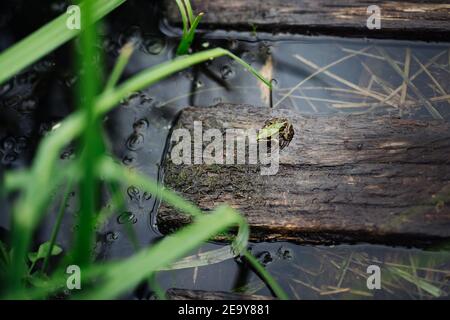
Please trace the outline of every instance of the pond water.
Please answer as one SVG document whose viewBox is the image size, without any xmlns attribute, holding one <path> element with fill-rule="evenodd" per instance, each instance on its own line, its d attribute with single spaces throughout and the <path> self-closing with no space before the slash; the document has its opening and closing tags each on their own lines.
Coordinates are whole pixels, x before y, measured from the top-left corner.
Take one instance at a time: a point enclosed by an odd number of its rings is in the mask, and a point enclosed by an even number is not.
<svg viewBox="0 0 450 320">
<path fill-rule="evenodd" d="M 196 38 L 195 51 L 219 46 L 229 49 L 268 77 L 276 80 L 273 95 L 274 108 L 281 105 L 295 109 L 300 113 L 318 113 L 322 114 L 349 113 L 428 119 L 439 118 L 450 120 L 450 44 L 436 43 L 262 34 L 264 33 L 204 32 Z M 423 299 L 448 297 L 450 290 L 450 256 L 437 248 L 422 249 L 363 244 L 342 244 L 334 246 L 305 246 L 282 242 L 252 244 L 252 251 L 276 278 L 291 297 L 299 299 Z M 161 165 L 166 140 L 178 112 L 188 105 L 208 106 L 223 102 L 241 103 L 269 107 L 269 93 L 252 75 L 226 56 L 181 72 L 145 90 L 133 94 L 104 119 L 112 151 L 123 163 L 157 179 L 162 175 Z M 9 169 L 20 168 L 28 164 L 41 137 L 73 109 L 71 92 L 77 82 L 77 76 L 71 69 L 69 61 L 71 46 L 67 44 L 0 88 L 0 107 L 13 110 L 18 125 L 0 129 L 2 165 Z M 125 71 L 124 78 L 174 57 L 178 31 L 155 17 L 161 16 L 156 5 L 148 5 L 146 14 L 137 9 L 135 4 L 128 4 L 112 15 L 101 35 L 107 66 L 112 66 L 122 45 L 132 41 L 137 49 Z M 98 233 L 96 252 L 101 261 L 132 255 L 137 248 L 151 245 L 162 237 L 154 222 L 158 207 L 156 199 L 133 186 L 123 189 L 128 204 L 124 212 L 119 212 Z M 272 294 L 254 272 L 239 260 L 228 261 L 204 267 L 158 273 L 157 282 L 163 289 L 179 288 L 238 292 L 267 295 Z M 73 219 L 78 211 L 74 189 L 70 199 L 58 243 L 67 248 L 72 239 Z M 0 24 L 3 30 L 0 42 L 2 50 L 41 22 L 36 21 L 20 29 L 17 23 Z M 367 290 L 368 265 L 378 265 L 382 271 L 382 290 Z M 52 211 L 36 239 L 40 243 L 48 239 L 59 201 L 57 194 Z M 43 10 L 48 18 L 62 12 L 65 1 L 55 1 Z M 129 297 L 143 299 L 152 297 L 152 291 L 144 285 Z M 404 74 L 414 83 L 418 91 L 403 90 Z M 62 162 L 73 157 L 75 146 L 71 145 L 60 155 Z M 207 243 L 198 252 L 219 248 L 220 244 Z M 1 223 L 4 233 L 9 219 L 2 212 Z M 105 188 L 104 201 L 108 201 L 109 193 Z M 3 20 L 8 21 L 8 11 L 4 11 Z M 19 17 L 27 14 L 19 10 Z M 395 66 L 405 73 L 400 75 Z"/>
</svg>

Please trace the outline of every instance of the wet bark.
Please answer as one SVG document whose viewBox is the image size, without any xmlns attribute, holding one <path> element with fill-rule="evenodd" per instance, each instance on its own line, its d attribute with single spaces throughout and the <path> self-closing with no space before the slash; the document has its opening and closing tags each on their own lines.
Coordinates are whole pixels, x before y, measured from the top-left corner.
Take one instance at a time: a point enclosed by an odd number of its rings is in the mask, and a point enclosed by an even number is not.
<svg viewBox="0 0 450 320">
<path fill-rule="evenodd" d="M 261 165 L 238 164 L 230 165 L 207 164 L 175 165 L 171 160 L 169 152 L 164 163 L 164 184 L 207 211 L 226 203 L 239 210 L 247 219 L 251 227 L 251 239 L 255 241 L 286 240 L 301 243 L 330 243 L 363 241 L 412 245 L 425 245 L 450 238 L 450 124 L 444 121 L 434 120 L 427 121 L 363 116 L 304 116 L 287 109 L 272 109 L 240 105 L 221 104 L 208 108 L 187 108 L 181 114 L 174 128 L 185 128 L 192 131 L 194 121 L 202 121 L 204 131 L 210 128 L 216 128 L 224 132 L 225 128 L 260 129 L 266 120 L 275 117 L 287 118 L 294 125 L 295 135 L 289 146 L 280 152 L 278 173 L 270 176 L 261 175 Z M 160 231 L 168 233 L 190 222 L 189 218 L 163 203 L 159 210 L 157 220 Z M 203 141 L 203 148 L 211 142 Z"/>
<path fill-rule="evenodd" d="M 318 33 L 348 36 L 363 36 L 444 40 L 449 39 L 450 23 L 450 4 L 442 0 L 419 1 L 415 0 L 393 0 L 389 1 L 373 0 L 369 1 L 363 0 L 274 0 L 270 1 L 258 0 L 191 0 L 195 12 L 206 12 L 200 27 L 212 29 L 226 29 L 252 31 L 251 30 L 272 32 L 277 31 L 287 31 L 297 33 Z M 371 5 L 378 5 L 381 10 L 381 30 L 368 30 L 367 25 L 367 20 L 369 16 L 366 9 Z M 180 15 L 174 1 L 165 0 L 166 16 L 171 24 L 181 24 Z"/>
</svg>

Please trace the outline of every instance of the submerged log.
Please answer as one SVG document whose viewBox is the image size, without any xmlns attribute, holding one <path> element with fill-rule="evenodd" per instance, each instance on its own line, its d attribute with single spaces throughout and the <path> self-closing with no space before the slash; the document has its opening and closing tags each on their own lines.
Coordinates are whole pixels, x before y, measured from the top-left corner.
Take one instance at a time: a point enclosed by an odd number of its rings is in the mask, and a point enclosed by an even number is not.
<svg viewBox="0 0 450 320">
<path fill-rule="evenodd" d="M 166 295 L 169 300 L 272 300 L 275 298 L 265 296 L 257 295 L 251 295 L 232 293 L 222 292 L 208 291 L 198 290 L 176 289 L 167 289 Z"/>
<path fill-rule="evenodd" d="M 285 31 L 299 33 L 319 33 L 341 35 L 375 36 L 400 38 L 448 40 L 450 28 L 450 4 L 443 0 L 424 1 L 408 0 L 390 0 L 386 1 L 376 0 L 369 1 L 359 0 L 274 0 L 270 1 L 254 0 L 190 0 L 195 11 L 206 13 L 201 24 L 201 28 L 253 31 L 251 30 L 272 32 L 279 31 Z M 377 5 L 381 11 L 381 30 L 368 30 L 367 21 L 370 15 L 366 11 L 370 5 Z M 174 0 L 165 0 L 166 16 L 171 24 L 181 25 L 181 17 Z"/>
<path fill-rule="evenodd" d="M 224 132 L 225 128 L 260 129 L 266 120 L 275 117 L 287 118 L 293 125 L 295 134 L 289 146 L 280 151 L 278 172 L 274 175 L 261 175 L 261 165 L 237 164 L 231 165 L 209 164 L 174 164 L 169 152 L 164 162 L 164 184 L 207 211 L 226 203 L 239 210 L 247 219 L 251 227 L 251 239 L 255 241 L 286 240 L 301 243 L 329 243 L 361 241 L 413 245 L 423 245 L 450 238 L 450 123 L 433 119 L 429 121 L 365 116 L 305 116 L 288 109 L 271 109 L 242 105 L 220 104 L 209 108 L 188 107 L 182 112 L 173 129 L 185 128 L 192 132 L 194 121 L 202 121 L 203 131 L 214 127 Z M 161 232 L 169 233 L 191 221 L 188 217 L 165 204 L 161 204 L 157 218 L 158 226 Z M 204 148 L 210 141 L 203 141 Z"/>
</svg>

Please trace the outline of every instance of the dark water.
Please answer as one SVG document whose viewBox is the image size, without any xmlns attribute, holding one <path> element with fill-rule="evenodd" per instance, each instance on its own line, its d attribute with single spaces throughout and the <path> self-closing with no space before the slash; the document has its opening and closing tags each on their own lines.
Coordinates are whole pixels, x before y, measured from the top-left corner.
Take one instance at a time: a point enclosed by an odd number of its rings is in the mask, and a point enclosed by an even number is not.
<svg viewBox="0 0 450 320">
<path fill-rule="evenodd" d="M 303 113 L 351 113 L 431 119 L 432 115 L 419 99 L 426 99 L 443 119 L 450 119 L 450 63 L 450 44 L 434 43 L 278 35 L 215 31 L 198 36 L 193 50 L 198 50 L 220 46 L 232 51 L 270 78 L 275 78 L 274 105 L 284 105 Z M 449 296 L 450 258 L 445 252 L 364 244 L 329 246 L 302 246 L 289 243 L 252 243 L 252 251 L 277 279 L 292 298 L 305 299 L 373 299 L 425 299 Z M 125 164 L 157 179 L 161 175 L 160 165 L 166 139 L 177 112 L 188 105 L 207 106 L 223 102 L 245 103 L 267 107 L 269 102 L 267 92 L 253 76 L 230 58 L 223 57 L 181 72 L 141 92 L 134 93 L 105 119 L 112 152 Z M 58 50 L 0 88 L 0 107 L 2 111 L 9 110 L 17 122 L 0 128 L 0 152 L 2 165 L 9 170 L 27 166 L 41 137 L 73 109 L 72 94 L 78 78 L 72 70 L 69 57 L 75 42 Z M 126 5 L 111 16 L 103 29 L 100 46 L 104 48 L 107 66 L 112 66 L 121 46 L 131 40 L 137 48 L 125 72 L 125 78 L 173 57 L 177 42 L 177 31 L 160 20 L 157 6 L 136 1 Z M 150 246 L 161 237 L 154 222 L 158 204 L 153 197 L 132 186 L 123 189 L 127 202 L 127 209 L 118 213 L 98 233 L 96 251 L 101 261 L 132 255 L 138 247 Z M 267 295 L 271 294 L 262 281 L 241 261 L 229 260 L 215 265 L 159 273 L 157 280 L 161 287 L 243 292 Z M 27 16 L 24 4 L 4 10 L 2 27 L 1 50 L 42 23 L 40 16 L 20 27 L 20 23 L 11 23 L 10 12 L 15 11 L 15 17 Z M 72 221 L 78 210 L 74 191 L 69 202 L 58 243 L 67 248 L 71 242 L 74 228 Z M 420 92 L 420 97 L 408 90 L 402 99 L 402 76 L 394 70 L 384 52 L 402 69 L 410 61 L 410 75 Z M 368 290 L 366 286 L 368 265 L 379 265 L 382 273 L 382 290 Z M 37 242 L 47 241 L 59 202 L 57 196 L 51 214 L 37 236 Z M 65 8 L 64 1 L 54 1 L 41 8 L 46 17 L 55 16 Z M 147 288 L 140 288 L 131 296 L 139 298 L 149 298 L 152 292 Z M 68 146 L 61 156 L 61 162 L 74 157 L 74 146 Z M 204 252 L 221 246 L 210 243 L 198 250 Z M 316 70 L 334 63 L 326 71 L 310 77 Z M 2 213 L 2 226 L 7 226 L 8 216 Z M 133 242 L 129 232 L 130 225 L 137 241 Z M 105 189 L 104 196 L 106 202 L 109 194 Z"/>
</svg>

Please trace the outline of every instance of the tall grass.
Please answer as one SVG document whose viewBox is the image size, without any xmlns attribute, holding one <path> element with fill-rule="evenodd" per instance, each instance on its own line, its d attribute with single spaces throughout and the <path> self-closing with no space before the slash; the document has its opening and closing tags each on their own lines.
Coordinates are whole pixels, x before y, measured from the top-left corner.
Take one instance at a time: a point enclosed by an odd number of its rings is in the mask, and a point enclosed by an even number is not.
<svg viewBox="0 0 450 320">
<path fill-rule="evenodd" d="M 102 133 L 100 127 L 99 117 L 95 116 L 94 111 L 95 98 L 99 94 L 100 86 L 100 71 L 95 64 L 97 59 L 101 53 L 96 44 L 98 43 L 96 27 L 93 23 L 94 19 L 92 12 L 94 0 L 87 0 L 82 11 L 82 16 L 84 25 L 80 37 L 82 52 L 78 57 L 78 69 L 85 71 L 80 74 L 78 101 L 79 109 L 83 111 L 84 115 L 84 129 L 80 141 L 80 165 L 83 169 L 79 184 L 80 200 L 80 211 L 78 221 L 79 229 L 77 233 L 73 251 L 73 261 L 80 266 L 84 266 L 90 263 L 91 253 L 94 241 L 94 216 L 96 211 L 99 210 L 99 184 L 96 169 L 97 164 L 103 155 L 105 147 L 102 140 Z M 100 57 L 100 61 L 104 60 Z"/>
<path fill-rule="evenodd" d="M 183 27 L 182 32 L 182 38 L 179 45 L 177 49 L 177 55 L 181 55 L 188 54 L 191 45 L 194 39 L 195 33 L 198 26 L 204 14 L 205 13 L 200 12 L 196 17 L 191 6 L 190 0 L 175 0 L 179 9 L 182 20 Z"/>
<path fill-rule="evenodd" d="M 106 85 L 101 85 L 101 69 L 94 65 L 93 58 L 101 54 L 95 47 L 97 34 L 94 23 L 125 0 L 85 0 L 81 6 L 84 24 L 80 39 L 82 56 L 78 60 L 78 67 L 83 69 L 78 94 L 78 110 L 64 119 L 41 142 L 30 168 L 17 172 L 8 172 L 5 179 L 5 188 L 7 192 L 17 191 L 19 195 L 13 205 L 10 248 L 1 245 L 1 252 L 5 259 L 1 259 L 7 281 L 1 293 L 4 298 L 46 298 L 65 288 L 65 266 L 69 263 L 75 263 L 83 267 L 83 290 L 74 298 L 116 298 L 153 275 L 159 270 L 170 268 L 175 262 L 212 237 L 232 226 L 238 226 L 238 233 L 231 246 L 233 256 L 244 254 L 260 275 L 280 298 L 288 298 L 275 281 L 246 250 L 249 230 L 247 224 L 241 215 L 229 207 L 220 207 L 206 215 L 197 207 L 171 191 L 163 188 L 154 181 L 116 163 L 107 154 L 105 147 L 100 119 L 123 99 L 133 92 L 150 86 L 172 74 L 199 63 L 225 55 L 232 57 L 270 87 L 270 83 L 241 59 L 226 50 L 219 48 L 184 56 L 143 71 L 118 85 L 118 80 L 131 54 L 131 47 L 124 48 Z M 92 251 L 96 221 L 107 218 L 99 203 L 99 193 L 100 181 L 120 185 L 136 185 L 189 215 L 195 216 L 194 222 L 178 232 L 165 238 L 156 245 L 139 250 L 133 257 L 116 262 L 97 264 L 93 258 Z M 0 83 L 75 36 L 77 32 L 67 30 L 64 23 L 66 16 L 62 15 L 0 55 L 0 70 L 7 70 L 0 77 Z M 66 189 L 41 270 L 28 275 L 27 254 L 32 244 L 32 238 L 46 213 L 54 191 L 65 185 Z M 73 246 L 66 253 L 66 257 L 49 275 L 48 268 L 64 211 L 66 197 L 72 185 L 78 185 L 80 190 L 78 197 L 81 205 Z M 57 159 L 63 147 L 73 140 L 79 140 L 79 155 L 63 168 Z M 95 280 L 95 287 L 89 284 Z"/>
</svg>

